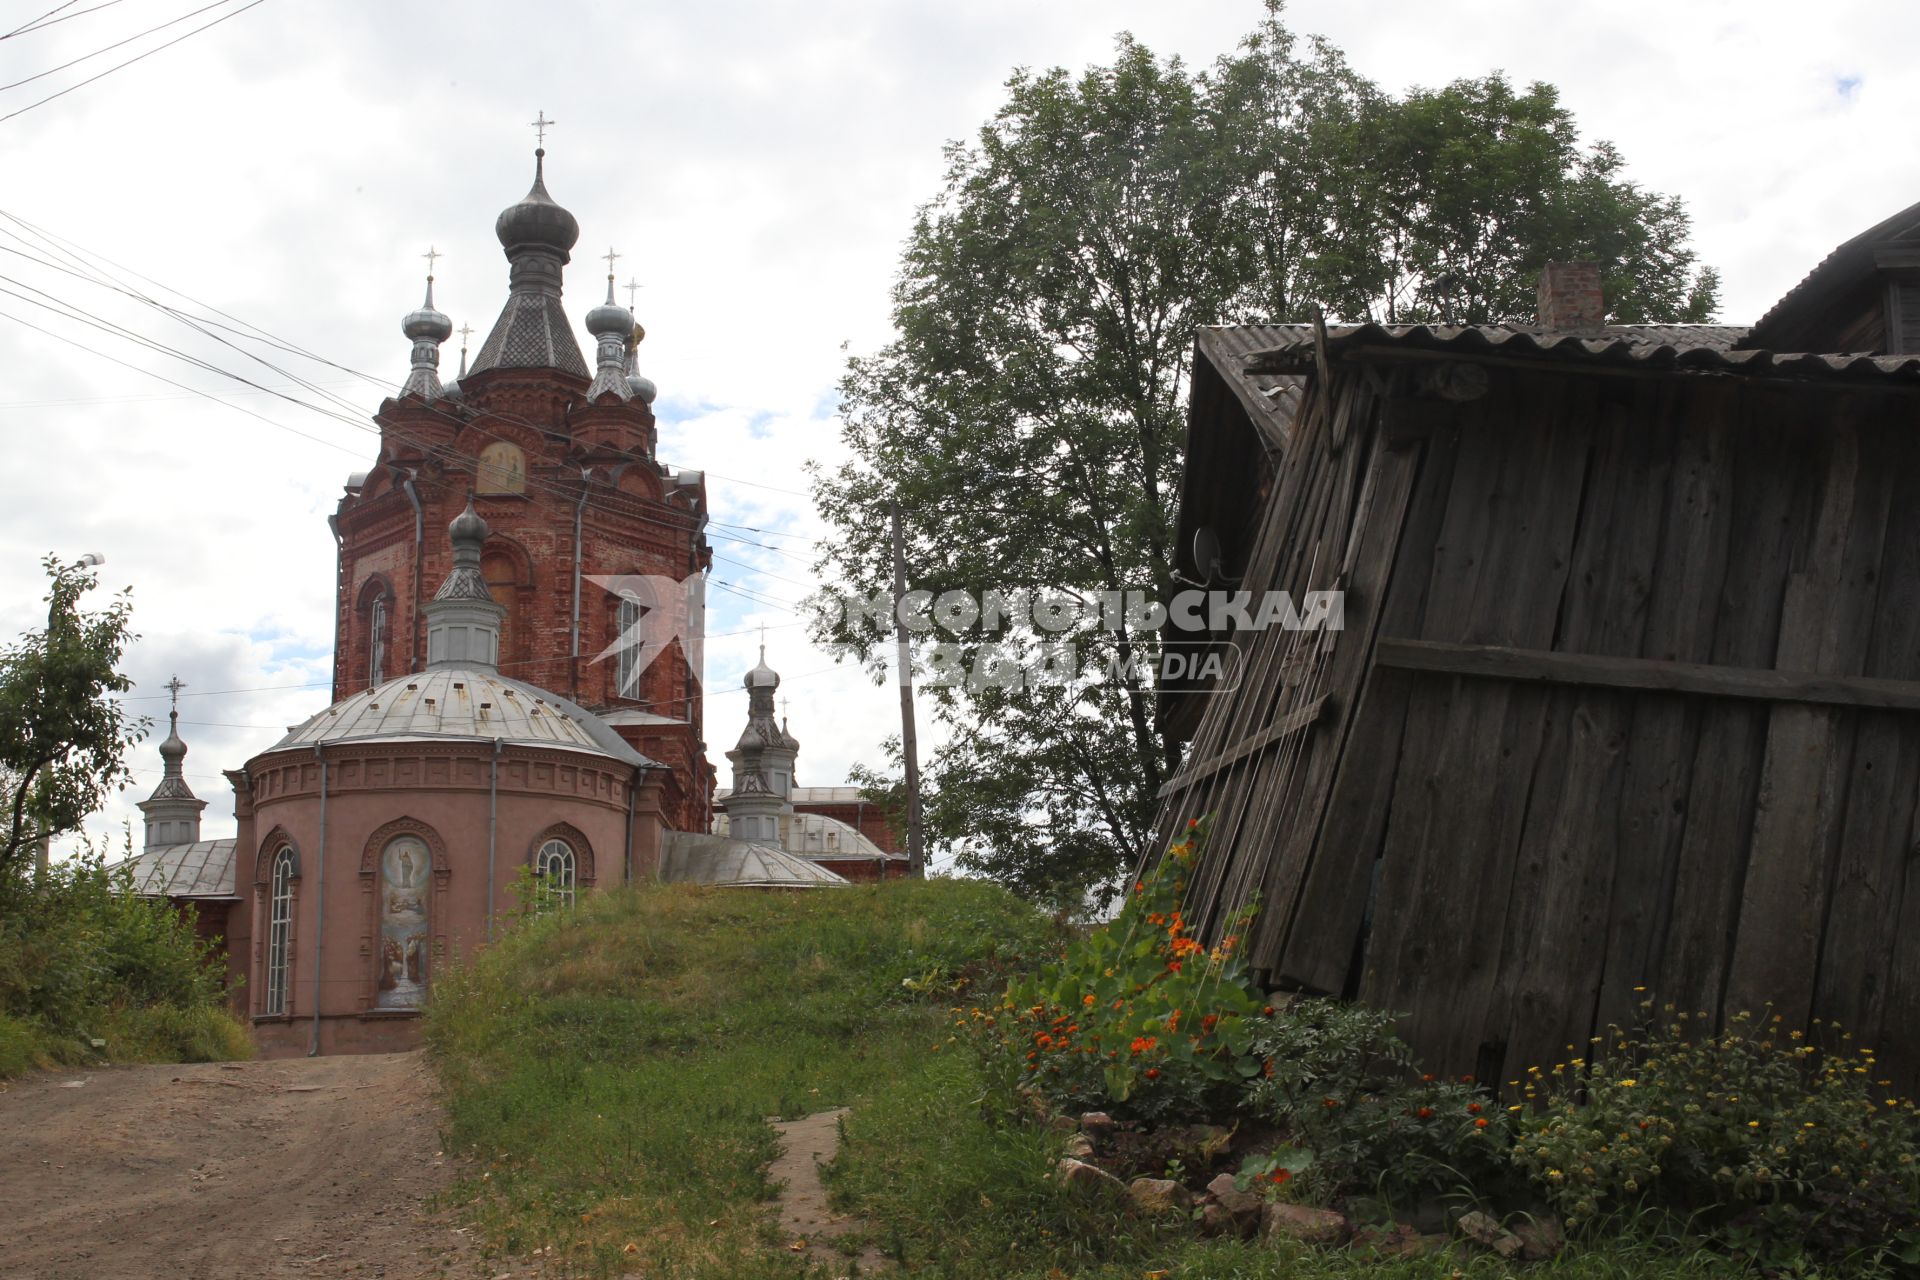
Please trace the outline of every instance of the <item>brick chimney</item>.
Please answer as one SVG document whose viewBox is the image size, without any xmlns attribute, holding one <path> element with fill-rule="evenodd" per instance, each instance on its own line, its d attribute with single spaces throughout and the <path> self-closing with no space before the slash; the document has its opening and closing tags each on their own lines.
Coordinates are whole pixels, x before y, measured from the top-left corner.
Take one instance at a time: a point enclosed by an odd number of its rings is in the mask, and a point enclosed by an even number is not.
<svg viewBox="0 0 1920 1280">
<path fill-rule="evenodd" d="M 1540 273 L 1537 297 L 1537 324 L 1546 329 L 1571 332 L 1598 330 L 1606 321 L 1599 263 L 1590 262 L 1570 263 L 1549 263 Z"/>
</svg>

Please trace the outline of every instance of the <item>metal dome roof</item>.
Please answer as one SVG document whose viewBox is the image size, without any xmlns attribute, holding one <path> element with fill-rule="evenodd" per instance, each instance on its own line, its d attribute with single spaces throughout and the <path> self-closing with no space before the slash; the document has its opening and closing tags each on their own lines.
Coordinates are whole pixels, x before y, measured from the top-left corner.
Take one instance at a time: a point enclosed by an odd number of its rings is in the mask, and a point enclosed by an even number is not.
<svg viewBox="0 0 1920 1280">
<path fill-rule="evenodd" d="M 659 766 L 630 747 L 612 728 L 573 702 L 483 667 L 445 666 L 392 679 L 340 701 L 292 730 L 269 751 L 351 741 L 447 739 L 503 742 L 512 745 L 576 751 L 603 756 L 634 766 Z"/>
</svg>

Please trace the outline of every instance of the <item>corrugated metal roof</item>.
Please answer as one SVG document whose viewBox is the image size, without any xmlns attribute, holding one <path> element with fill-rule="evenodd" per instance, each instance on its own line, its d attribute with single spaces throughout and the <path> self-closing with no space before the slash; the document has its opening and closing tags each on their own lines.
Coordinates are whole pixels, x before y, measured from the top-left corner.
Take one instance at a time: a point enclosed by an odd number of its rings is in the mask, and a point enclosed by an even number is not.
<svg viewBox="0 0 1920 1280">
<path fill-rule="evenodd" d="M 1920 204 L 1914 204 L 1842 243 L 1818 263 L 1804 278 L 1777 301 L 1753 326 L 1754 335 L 1761 341 L 1769 340 L 1772 330 L 1792 325 L 1794 312 L 1805 312 L 1809 306 L 1817 308 L 1822 297 L 1844 288 L 1850 280 L 1874 269 L 1872 252 L 1875 245 L 1888 241 L 1909 238 L 1920 232 Z"/>
<path fill-rule="evenodd" d="M 1920 356 L 1881 356 L 1853 353 L 1786 353 L 1731 347 L 1725 340 L 1729 327 L 1615 326 L 1596 336 L 1503 325 L 1450 326 L 1366 324 L 1329 329 L 1328 350 L 1330 357 L 1357 347 L 1381 346 L 1450 351 L 1466 355 L 1483 353 L 1600 365 L 1737 373 L 1760 376 L 1911 380 L 1920 377 Z M 1299 371 L 1311 363 L 1312 331 L 1308 326 L 1289 326 L 1285 339 L 1247 357 L 1249 375 Z M 1638 336 L 1647 331 L 1661 336 L 1650 339 Z"/>
<path fill-rule="evenodd" d="M 892 856 L 849 824 L 824 815 L 809 813 L 795 813 L 779 816 L 780 847 L 788 853 L 809 858 L 861 858 L 886 859 Z M 713 830 L 716 835 L 727 836 L 731 833 L 728 815 L 722 812 L 715 815 Z"/>
<path fill-rule="evenodd" d="M 1304 379 L 1295 373 L 1269 374 L 1247 369 L 1245 357 L 1286 343 L 1300 326 L 1264 324 L 1231 326 L 1203 326 L 1196 330 L 1196 343 L 1199 353 L 1227 376 L 1227 383 L 1272 451 L 1281 451 L 1291 431 L 1304 390 Z"/>
<path fill-rule="evenodd" d="M 141 896 L 187 899 L 235 899 L 235 840 L 230 838 L 152 848 L 116 866 L 126 868 L 132 877 L 135 892 Z"/>
<path fill-rule="evenodd" d="M 514 745 L 578 751 L 607 756 L 638 767 L 655 764 L 623 741 L 605 722 L 564 698 L 481 667 L 447 667 L 399 677 L 343 700 L 291 730 L 271 751 L 343 741 L 440 739 L 499 740 Z"/>
<path fill-rule="evenodd" d="M 715 835 L 672 831 L 663 833 L 661 879 L 671 883 L 693 883 L 720 887 L 799 888 L 844 887 L 850 882 L 833 872 L 772 846 Z"/>
</svg>

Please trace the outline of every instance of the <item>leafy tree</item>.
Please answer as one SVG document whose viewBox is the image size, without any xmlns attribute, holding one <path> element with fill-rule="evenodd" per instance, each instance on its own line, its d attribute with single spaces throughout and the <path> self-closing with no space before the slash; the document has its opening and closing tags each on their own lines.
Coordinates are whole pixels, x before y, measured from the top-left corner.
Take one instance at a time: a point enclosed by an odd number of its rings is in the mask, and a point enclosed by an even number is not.
<svg viewBox="0 0 1920 1280">
<path fill-rule="evenodd" d="M 1499 75 L 1394 98 L 1364 80 L 1323 40 L 1300 41 L 1281 23 L 1277 2 L 1237 51 L 1200 74 L 1121 35 L 1112 63 L 1082 73 L 1016 71 L 1003 106 L 972 143 L 948 145 L 945 186 L 917 215 L 892 295 L 897 338 L 874 355 L 851 357 L 840 391 L 849 464 L 814 476 L 817 499 L 835 534 L 821 546 L 819 570 L 842 591 L 868 596 L 891 588 L 888 507 L 904 510 L 910 589 L 1036 596 L 1055 591 L 1088 605 L 1110 591 L 1165 596 L 1193 330 L 1206 323 L 1304 320 L 1318 304 L 1336 319 L 1493 319 L 1531 316 L 1536 271 L 1550 259 L 1598 258 L 1621 319 L 1704 320 L 1714 304 L 1714 275 L 1695 271 L 1683 206 L 1623 180 L 1621 156 L 1605 144 L 1581 150 L 1574 122 L 1547 85 L 1516 94 Z M 960 861 L 1034 897 L 1072 904 L 1107 884 L 1148 839 L 1157 790 L 1178 766 L 1178 748 L 1154 727 L 1151 681 L 1138 674 L 1157 649 L 1155 633 L 1123 618 L 1116 627 L 1077 631 L 1082 674 L 1066 686 L 1012 688 L 979 674 L 994 654 L 1026 661 L 1047 638 L 1033 627 L 966 627 L 951 637 L 973 682 L 930 690 L 950 742 L 927 766 L 926 830 Z M 876 662 L 889 650 L 882 630 L 825 608 L 816 633 Z"/>
<path fill-rule="evenodd" d="M 82 612 L 79 599 L 98 579 L 90 566 L 63 565 L 50 556 L 44 562 L 49 577 L 47 625 L 0 651 L 0 881 L 17 874 L 39 841 L 77 829 L 108 795 L 131 780 L 124 752 L 144 736 L 147 720 L 130 718 L 115 695 L 128 691 L 132 683 L 117 670 L 124 650 L 132 639 L 130 594 L 122 592 L 100 611 Z"/>
</svg>

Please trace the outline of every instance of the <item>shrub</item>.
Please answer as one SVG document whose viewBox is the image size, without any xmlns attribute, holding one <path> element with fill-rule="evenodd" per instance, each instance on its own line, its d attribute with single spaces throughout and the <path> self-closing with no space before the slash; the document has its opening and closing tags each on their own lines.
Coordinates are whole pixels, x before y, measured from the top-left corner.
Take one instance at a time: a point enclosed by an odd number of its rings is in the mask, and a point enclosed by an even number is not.
<svg viewBox="0 0 1920 1280">
<path fill-rule="evenodd" d="M 115 1060 L 193 1060 L 245 1056 L 250 1050 L 245 1031 L 224 1009 L 223 968 L 212 946 L 197 937 L 192 919 L 164 901 L 137 896 L 125 870 L 106 868 L 102 851 L 88 846 L 79 856 L 53 865 L 42 880 L 16 874 L 0 880 L 0 1018 L 0 1078 L 53 1062 L 76 1062 L 92 1051 L 92 1040 L 102 1039 Z"/>
<path fill-rule="evenodd" d="M 1452 1081 L 1417 1075 L 1412 1053 L 1394 1033 L 1394 1014 L 1329 1000 L 1300 1000 L 1255 1023 L 1250 1048 L 1262 1062 L 1262 1074 L 1245 1099 L 1249 1110 L 1288 1131 L 1314 1157 L 1299 1179 L 1301 1193 L 1326 1198 L 1340 1190 L 1365 1190 L 1393 1199 L 1456 1182 L 1482 1183 L 1496 1176 L 1505 1162 L 1509 1138 L 1509 1118 L 1480 1091 L 1470 1077 Z"/>
<path fill-rule="evenodd" d="M 977 1042 L 991 1087 L 1004 1107 L 1019 1093 L 1033 1093 L 1055 1105 L 1102 1106 L 1145 1119 L 1199 1117 L 1231 1108 L 1238 1087 L 1259 1070 L 1248 1050 L 1252 1019 L 1262 1007 L 1239 952 L 1237 933 L 1254 914 L 1251 905 L 1226 923 L 1227 935 L 1211 950 L 1193 938 L 1179 905 L 1203 843 L 1204 831 L 1197 823 L 1138 884 L 1116 918 L 1069 945 L 1058 960 L 1011 984 L 998 1005 L 962 1012 L 961 1025 Z"/>
<path fill-rule="evenodd" d="M 1920 1120 L 1913 1101 L 1894 1097 L 1869 1048 L 1858 1047 L 1835 1026 L 1836 1047 L 1824 1051 L 1777 1015 L 1739 1013 L 1721 1033 L 1669 1004 L 1658 1022 L 1648 1001 L 1648 1026 L 1596 1039 L 1592 1057 L 1530 1070 L 1514 1087 L 1540 1111 L 1522 1123 L 1514 1157 L 1573 1225 L 1619 1206 L 1648 1201 L 1699 1215 L 1726 1240 L 1790 1230 L 1821 1246 L 1817 1222 L 1828 1221 L 1833 1252 L 1855 1237 L 1875 1235 L 1889 1248 L 1920 1224 Z"/>
</svg>

